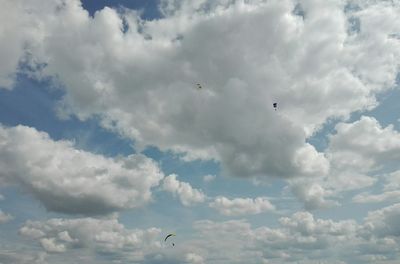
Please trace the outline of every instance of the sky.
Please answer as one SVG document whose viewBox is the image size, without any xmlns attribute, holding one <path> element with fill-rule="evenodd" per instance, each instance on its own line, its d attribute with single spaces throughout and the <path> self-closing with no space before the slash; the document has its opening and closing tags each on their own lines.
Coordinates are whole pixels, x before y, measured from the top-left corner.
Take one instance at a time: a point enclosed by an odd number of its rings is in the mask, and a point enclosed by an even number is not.
<svg viewBox="0 0 400 264">
<path fill-rule="evenodd" d="M 0 264 L 16 263 L 57 264 L 71 263 L 216 264 L 248 263 L 253 264 L 352 264 L 365 263 L 394 264 L 400 261 L 400 41 L 400 2 L 377 0 L 101 0 L 0 0 Z M 169 233 L 177 234 L 164 241 Z"/>
</svg>

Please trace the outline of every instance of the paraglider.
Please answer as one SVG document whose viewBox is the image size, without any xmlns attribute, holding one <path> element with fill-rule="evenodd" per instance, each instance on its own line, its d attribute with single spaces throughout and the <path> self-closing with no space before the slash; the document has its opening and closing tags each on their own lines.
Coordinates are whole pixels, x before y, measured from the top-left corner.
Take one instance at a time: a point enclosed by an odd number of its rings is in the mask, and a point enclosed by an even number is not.
<svg viewBox="0 0 400 264">
<path fill-rule="evenodd" d="M 172 236 L 177 236 L 175 234 L 171 233 L 172 234 L 168 234 L 165 238 L 164 241 L 166 242 L 168 238 L 170 238 Z M 175 246 L 174 242 L 173 244 L 172 242 L 172 246 Z"/>
<path fill-rule="evenodd" d="M 171 233 L 172 234 L 168 234 L 165 238 L 164 241 L 166 241 L 169 237 L 173 236 L 177 236 L 175 234 Z"/>
<path fill-rule="evenodd" d="M 277 107 L 277 103 L 275 103 L 277 102 L 273 103 L 274 110 L 276 111 Z"/>
</svg>

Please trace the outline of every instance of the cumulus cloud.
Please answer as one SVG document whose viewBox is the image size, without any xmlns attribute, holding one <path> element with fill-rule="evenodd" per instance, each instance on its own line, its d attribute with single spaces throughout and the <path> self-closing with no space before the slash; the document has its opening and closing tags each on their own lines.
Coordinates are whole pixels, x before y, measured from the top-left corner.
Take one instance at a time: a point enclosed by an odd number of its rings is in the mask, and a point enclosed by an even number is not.
<svg viewBox="0 0 400 264">
<path fill-rule="evenodd" d="M 352 198 L 352 201 L 358 203 L 376 203 L 388 201 L 399 201 L 400 199 L 400 191 L 389 191 L 379 194 L 372 194 L 363 192 L 363 193 L 358 194 Z"/>
<path fill-rule="evenodd" d="M 90 248 L 99 253 L 117 253 L 124 250 L 135 251 L 135 256 L 140 259 L 146 250 L 161 248 L 160 237 L 161 230 L 156 228 L 142 229 L 126 229 L 116 218 L 106 219 L 84 218 L 78 218 L 76 219 L 52 219 L 45 221 L 27 221 L 19 232 L 21 235 L 38 241 L 46 252 L 59 253 L 66 251 L 67 249 L 80 248 Z"/>
<path fill-rule="evenodd" d="M 370 235 L 381 237 L 393 237 L 398 240 L 400 237 L 400 224 L 398 220 L 400 216 L 400 203 L 396 203 L 387 207 L 374 211 L 368 213 L 368 216 L 365 218 L 364 231 Z"/>
<path fill-rule="evenodd" d="M 252 227 L 246 220 L 237 220 L 222 222 L 216 222 L 208 220 L 198 221 L 193 225 L 198 235 L 197 240 L 188 242 L 189 244 L 193 243 L 198 248 L 207 249 L 202 255 L 206 261 L 210 259 L 220 259 L 222 263 L 273 263 L 358 263 L 381 263 L 372 260 L 386 259 L 390 263 L 394 263 L 398 257 L 400 241 L 398 237 L 396 217 L 397 217 L 397 205 L 380 210 L 370 212 L 367 218 L 360 224 L 353 220 L 334 221 L 329 219 L 320 219 L 308 212 L 297 212 L 287 217 L 279 218 L 280 227 L 272 228 L 266 226 Z"/>
<path fill-rule="evenodd" d="M 188 253 L 186 256 L 186 260 L 188 264 L 203 264 L 205 263 L 203 258 L 201 256 L 194 253 Z"/>
<path fill-rule="evenodd" d="M 99 254 L 113 254 L 121 259 L 135 263 L 191 263 L 195 264 L 206 263 L 232 263 L 269 263 L 274 264 L 283 263 L 325 263 L 329 264 L 350 263 L 362 264 L 373 259 L 395 260 L 399 253 L 400 237 L 398 221 L 399 204 L 370 212 L 361 224 L 353 220 L 341 220 L 321 219 L 308 212 L 301 211 L 285 217 L 281 217 L 276 227 L 260 226 L 255 227 L 245 220 L 231 220 L 222 222 L 207 220 L 198 220 L 193 223 L 193 229 L 189 236 L 182 233 L 180 238 L 185 243 L 178 243 L 173 250 L 164 251 L 162 231 L 158 228 L 140 229 L 126 229 L 116 218 L 102 219 L 87 218 L 69 219 L 52 219 L 44 221 L 27 221 L 20 230 L 20 234 L 37 242 L 46 252 L 60 253 L 74 250 L 78 255 L 83 252 L 78 249 L 90 249 Z"/>
<path fill-rule="evenodd" d="M 329 165 L 324 156 L 304 141 L 330 118 L 346 118 L 354 111 L 370 109 L 376 105 L 375 94 L 391 87 L 395 82 L 400 54 L 398 40 L 390 37 L 397 29 L 399 8 L 397 3 L 368 2 L 357 9 L 346 9 L 342 1 L 332 1 L 323 5 L 315 1 L 195 1 L 164 1 L 161 8 L 166 17 L 150 21 L 141 20 L 136 12 L 127 11 L 122 14 L 108 7 L 100 11 L 92 18 L 81 8 L 78 1 L 69 1 L 57 8 L 57 20 L 53 11 L 43 16 L 40 29 L 45 33 L 40 45 L 31 48 L 32 55 L 36 60 L 48 63 L 41 73 L 56 77 L 65 87 L 66 94 L 60 106 L 63 111 L 85 119 L 93 115 L 99 115 L 103 125 L 135 140 L 139 148 L 149 145 L 186 154 L 190 158 L 216 159 L 220 161 L 224 174 L 238 176 L 275 176 L 279 177 L 320 176 L 328 172 Z M 350 32 L 350 21 L 359 21 L 360 27 Z M 279 109 L 275 112 L 270 105 L 274 101 L 279 101 Z M 203 83 L 203 91 L 197 91 L 194 87 L 197 82 Z M 304 15 L 294 12 L 297 3 Z M 129 27 L 127 31 L 122 30 L 123 22 Z M 70 43 L 75 43 L 75 49 L 68 49 Z M 262 28 L 263 34 L 257 29 Z"/>
<path fill-rule="evenodd" d="M 2 62 L 0 66 L 0 89 L 3 88 L 12 89 L 17 67 L 20 60 L 23 56 L 24 52 L 24 43 L 29 32 L 26 27 L 29 23 L 29 17 L 24 11 L 22 5 L 17 5 L 14 3 L 7 1 L 1 1 L 2 9 L 0 17 L 1 30 L 2 34 L 0 34 L 0 57 L 2 58 Z"/>
<path fill-rule="evenodd" d="M 354 202 L 361 203 L 393 201 L 397 200 L 398 194 L 398 171 L 386 175 L 382 174 L 382 170 L 387 170 L 387 168 L 397 168 L 397 164 L 400 157 L 400 133 L 394 129 L 393 124 L 383 128 L 375 118 L 366 116 L 361 116 L 359 120 L 347 123 L 341 122 L 335 126 L 336 133 L 329 136 L 329 144 L 325 152 L 326 157 L 329 161 L 330 167 L 329 173 L 325 176 L 314 180 L 306 179 L 298 179 L 290 180 L 289 183 L 295 196 L 304 203 L 306 209 L 311 210 L 329 207 L 340 204 L 333 199 L 343 192 L 370 187 L 377 183 L 379 178 L 384 179 L 384 190 L 379 194 L 372 194 L 368 192 L 359 193 L 353 199 Z"/>
<path fill-rule="evenodd" d="M 192 187 L 189 183 L 183 182 L 177 180 L 177 175 L 173 174 L 164 178 L 163 183 L 163 189 L 173 194 L 178 196 L 181 202 L 184 206 L 188 206 L 192 205 L 196 203 L 201 203 L 205 201 L 206 197 L 206 195 L 200 190 L 193 188 Z"/>
<path fill-rule="evenodd" d="M 339 203 L 333 200 L 329 200 L 328 197 L 333 195 L 332 191 L 323 188 L 320 184 L 301 181 L 299 182 L 295 182 L 291 183 L 291 188 L 294 195 L 303 203 L 306 210 L 312 210 L 324 208 L 328 208 L 339 205 Z"/>
<path fill-rule="evenodd" d="M 0 173 L 0 177 L 11 183 L 20 184 L 34 196 L 39 199 L 48 210 L 66 213 L 78 214 L 101 214 L 141 206 L 150 201 L 151 197 L 151 188 L 158 185 L 163 176 L 158 167 L 153 161 L 141 155 L 132 155 L 120 158 L 109 158 L 76 149 L 70 141 L 54 141 L 45 133 L 26 126 L 8 127 L 0 126 L 0 165 L 3 169 Z"/>
<path fill-rule="evenodd" d="M 307 212 L 298 212 L 289 217 L 284 217 L 280 219 L 280 223 L 285 227 L 295 233 L 300 233 L 303 235 L 308 236 L 318 234 L 326 234 L 338 236 L 343 236 L 347 234 L 353 234 L 357 229 L 357 225 L 355 221 L 351 220 L 335 222 L 331 220 L 315 219 L 311 213 Z"/>
<path fill-rule="evenodd" d="M 396 170 L 398 171 L 395 171 L 386 175 L 385 180 L 384 189 L 385 191 L 389 191 L 398 190 L 400 187 L 400 170 Z"/>
<path fill-rule="evenodd" d="M 206 261 L 209 259 L 220 259 L 221 263 L 286 263 L 318 263 L 323 260 L 326 263 L 346 263 L 346 260 L 342 260 L 332 256 L 335 249 L 342 253 L 347 252 L 342 244 L 350 239 L 354 239 L 358 226 L 356 222 L 351 220 L 340 221 L 336 222 L 331 220 L 315 219 L 312 214 L 305 212 L 299 212 L 289 217 L 284 217 L 280 219 L 280 227 L 275 228 L 271 228 L 264 226 L 253 228 L 246 220 L 233 220 L 222 222 L 216 222 L 208 220 L 204 220 L 195 222 L 194 228 L 198 234 L 197 240 L 188 242 L 189 244 L 193 243 L 197 248 L 206 249 L 203 256 Z"/>
<path fill-rule="evenodd" d="M 360 203 L 370 203 L 393 202 L 400 202 L 400 193 L 399 189 L 400 185 L 400 171 L 398 170 L 393 172 L 379 176 L 384 180 L 382 181 L 383 187 L 378 194 L 371 192 L 363 192 L 355 195 L 352 199 L 353 202 Z"/>
<path fill-rule="evenodd" d="M 215 180 L 216 176 L 217 175 L 206 175 L 203 177 L 203 181 L 207 183 Z"/>
<path fill-rule="evenodd" d="M 330 137 L 329 153 L 331 162 L 337 167 L 344 169 L 349 168 L 362 172 L 366 172 L 378 169 L 388 163 L 397 161 L 400 157 L 400 134 L 394 129 L 393 125 L 389 125 L 383 129 L 375 118 L 366 116 L 362 116 L 359 120 L 353 123 L 341 123 L 336 126 L 337 133 Z"/>
<path fill-rule="evenodd" d="M 11 215 L 7 213 L 4 213 L 0 208 L 0 224 L 6 223 L 13 219 L 14 217 Z"/>
<path fill-rule="evenodd" d="M 216 209 L 220 213 L 227 216 L 233 216 L 253 214 L 259 214 L 267 211 L 271 211 L 275 210 L 275 206 L 270 203 L 266 197 L 258 197 L 254 199 L 248 198 L 239 198 L 229 199 L 223 196 L 219 196 L 214 199 L 214 201 L 209 204 L 210 207 Z"/>
<path fill-rule="evenodd" d="M 45 264 L 49 263 L 46 260 L 47 254 L 44 252 L 34 252 L 26 250 L 4 250 L 4 249 L 0 251 L 0 263 L 5 264 L 12 264 L 16 263 L 25 264 Z"/>
</svg>

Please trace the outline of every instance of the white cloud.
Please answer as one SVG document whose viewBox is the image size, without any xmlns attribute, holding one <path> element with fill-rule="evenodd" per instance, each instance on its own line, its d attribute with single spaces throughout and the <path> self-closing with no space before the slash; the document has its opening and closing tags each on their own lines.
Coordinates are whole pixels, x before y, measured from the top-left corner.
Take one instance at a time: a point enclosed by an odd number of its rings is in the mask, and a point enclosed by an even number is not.
<svg viewBox="0 0 400 264">
<path fill-rule="evenodd" d="M 353 123 L 341 123 L 336 126 L 337 134 L 330 137 L 330 142 L 329 149 L 330 159 L 333 165 L 341 169 L 350 168 L 362 172 L 367 172 L 382 167 L 382 165 L 397 161 L 400 157 L 400 134 L 396 131 L 392 125 L 382 128 L 377 120 L 372 117 L 362 116 L 361 119 Z"/>
<path fill-rule="evenodd" d="M 400 133 L 394 129 L 393 124 L 383 128 L 375 118 L 366 116 L 361 116 L 361 118 L 351 123 L 338 123 L 335 128 L 337 133 L 329 136 L 329 144 L 325 154 L 330 164 L 330 169 L 327 175 L 314 180 L 306 179 L 295 179 L 289 181 L 294 195 L 304 203 L 307 210 L 329 207 L 340 204 L 334 200 L 343 192 L 360 189 L 372 186 L 377 183 L 379 178 L 382 177 L 385 179 L 384 191 L 380 194 L 374 195 L 367 192 L 357 194 L 353 199 L 354 202 L 360 203 L 381 202 L 390 200 L 395 201 L 398 195 L 397 188 L 397 176 L 396 172 L 391 173 L 386 176 L 382 171 L 390 170 L 398 167 L 398 161 L 400 158 Z"/>
<path fill-rule="evenodd" d="M 327 234 L 337 236 L 342 236 L 354 233 L 357 229 L 357 225 L 355 221 L 351 220 L 335 222 L 331 220 L 315 219 L 311 213 L 307 212 L 298 212 L 289 217 L 284 217 L 280 219 L 280 223 L 294 233 L 299 233 L 305 236 L 311 236 L 317 234 Z"/>
<path fill-rule="evenodd" d="M 361 193 L 353 197 L 353 202 L 360 203 L 375 203 L 389 201 L 400 201 L 400 190 L 395 190 L 397 191 L 387 191 L 383 193 L 379 194 Z"/>
<path fill-rule="evenodd" d="M 139 229 L 126 229 L 116 218 L 106 219 L 82 218 L 76 219 L 52 219 L 45 221 L 27 221 L 19 232 L 22 235 L 39 241 L 44 250 L 48 252 L 58 253 L 75 248 L 90 248 L 100 253 L 118 253 L 125 250 L 135 251 L 135 254 L 131 256 L 138 261 L 143 258 L 143 254 L 149 250 L 154 250 L 161 247 L 160 243 L 161 239 L 160 234 L 162 230 L 155 228 L 151 228 L 143 230 Z"/>
<path fill-rule="evenodd" d="M 0 16 L 0 24 L 2 25 L 0 28 L 0 57 L 2 58 L 2 62 L 0 65 L 0 88 L 12 89 L 16 72 L 18 64 L 24 53 L 24 49 L 23 45 L 27 38 L 28 31 L 29 17 L 24 11 L 23 6 L 7 1 L 1 1 L 2 9 Z"/>
<path fill-rule="evenodd" d="M 269 211 L 274 211 L 275 207 L 270 203 L 266 197 L 258 197 L 254 199 L 248 198 L 239 198 L 229 199 L 223 196 L 219 196 L 214 199 L 214 201 L 209 204 L 210 207 L 216 209 L 220 213 L 224 215 L 231 216 L 245 215 L 252 214 L 258 214 Z"/>
<path fill-rule="evenodd" d="M 384 190 L 387 191 L 398 190 L 400 187 L 400 169 L 389 174 L 385 177 L 385 182 L 386 182 L 384 186 Z"/>
<path fill-rule="evenodd" d="M 360 11 L 344 12 L 344 1 L 331 1 L 323 6 L 315 1 L 300 1 L 305 17 L 293 15 L 296 1 L 279 1 L 217 2 L 213 3 L 201 1 L 194 3 L 183 1 L 164 2 L 166 17 L 151 21 L 142 21 L 134 11 L 122 15 L 106 7 L 92 18 L 74 1 L 67 2 L 57 10 L 57 20 L 51 11 L 43 19 L 42 28 L 46 35 L 39 46 L 31 49 L 35 59 L 49 63 L 42 73 L 58 76 L 67 89 L 62 109 L 83 119 L 99 114 L 104 126 L 118 131 L 125 136 L 134 138 L 139 147 L 151 144 L 165 150 L 187 153 L 190 158 L 216 159 L 220 161 L 225 174 L 237 176 L 268 176 L 287 177 L 324 175 L 329 167 L 325 157 L 305 143 L 306 139 L 330 117 L 348 117 L 351 112 L 373 108 L 376 104 L 374 96 L 394 84 L 400 55 L 398 41 L 387 37 L 397 29 L 394 25 L 398 20 L 398 4 L 375 4 L 363 5 Z M 347 29 L 349 17 L 357 17 L 362 25 L 358 33 L 348 35 Z M 122 17 L 129 23 L 129 31 L 122 33 Z M 194 87 L 197 82 L 203 83 L 203 91 L 197 91 Z M 277 100 L 280 108 L 275 112 L 270 105 Z M 372 34 L 380 23 L 379 34 Z M 75 49 L 67 49 L 74 42 Z"/>
<path fill-rule="evenodd" d="M 160 229 L 154 228 L 144 229 L 126 229 L 116 218 L 104 219 L 85 218 L 71 219 L 52 219 L 45 221 L 28 221 L 20 230 L 20 234 L 33 239 L 49 252 L 61 251 L 65 249 L 65 253 L 72 251 L 78 256 L 84 252 L 78 249 L 90 249 L 99 254 L 113 254 L 118 259 L 135 263 L 190 263 L 194 264 L 207 263 L 248 263 L 252 264 L 261 263 L 277 264 L 282 263 L 325 263 L 329 264 L 350 263 L 363 264 L 369 259 L 380 259 L 397 260 L 399 251 L 400 239 L 398 220 L 398 204 L 372 212 L 360 224 L 353 220 L 346 220 L 334 221 L 330 219 L 321 219 L 308 212 L 297 212 L 287 217 L 281 217 L 277 226 L 273 228 L 266 226 L 253 227 L 247 220 L 233 220 L 221 222 L 206 220 L 195 221 L 190 235 L 181 233 L 180 242 L 171 250 L 163 246 L 163 236 Z M 43 241 L 47 241 L 49 245 L 44 245 Z"/>
<path fill-rule="evenodd" d="M 47 264 L 46 257 L 47 259 L 47 254 L 43 252 L 33 252 L 29 250 L 24 249 L 20 249 L 8 250 L 2 249 L 0 252 L 0 263 L 5 264 L 12 264 L 16 263 L 23 264 Z"/>
<path fill-rule="evenodd" d="M 0 208 L 0 224 L 6 223 L 13 219 L 15 218 L 11 215 L 7 213 L 4 213 Z"/>
<path fill-rule="evenodd" d="M 356 233 L 358 226 L 356 222 L 351 220 L 337 221 L 319 219 L 315 219 L 312 214 L 305 212 L 298 212 L 289 217 L 284 217 L 280 219 L 280 226 L 274 229 L 264 226 L 253 228 L 246 220 L 232 220 L 224 222 L 216 222 L 208 220 L 204 220 L 195 222 L 194 227 L 196 234 L 194 241 L 188 241 L 187 244 L 192 245 L 197 248 L 197 252 L 202 252 L 205 262 L 212 259 L 217 259 L 222 263 L 302 263 L 347 263 L 346 257 L 342 257 L 338 258 L 336 254 L 343 256 L 352 251 L 357 243 Z"/>
<path fill-rule="evenodd" d="M 200 190 L 193 188 L 192 187 L 189 183 L 183 182 L 177 180 L 177 175 L 173 174 L 164 178 L 163 183 L 163 189 L 173 194 L 178 196 L 183 205 L 188 206 L 192 205 L 196 203 L 201 203 L 205 201 L 206 197 L 206 195 Z"/>
<path fill-rule="evenodd" d="M 53 253 L 58 253 L 65 252 L 66 249 L 64 244 L 56 244 L 55 238 L 49 238 L 51 239 L 46 238 L 42 238 L 40 241 L 41 245 L 46 252 Z"/>
<path fill-rule="evenodd" d="M 294 195 L 303 203 L 306 210 L 313 210 L 323 208 L 328 208 L 340 205 L 335 201 L 326 198 L 333 195 L 332 191 L 327 190 L 317 183 L 313 183 L 301 181 L 299 182 L 295 182 L 291 183 L 291 188 Z"/>
<path fill-rule="evenodd" d="M 206 175 L 203 177 L 203 181 L 207 183 L 215 180 L 216 176 L 217 175 Z"/>
<path fill-rule="evenodd" d="M 389 263 L 394 263 L 399 257 L 399 249 L 400 241 L 395 227 L 398 226 L 395 220 L 397 216 L 393 208 L 387 208 L 384 213 L 378 210 L 370 213 L 363 223 L 359 224 L 353 220 L 334 221 L 329 219 L 318 219 L 308 212 L 298 212 L 288 217 L 279 218 L 280 227 L 272 228 L 264 226 L 254 228 L 247 222 L 243 220 L 238 220 L 222 222 L 217 222 L 206 220 L 196 222 L 194 226 L 198 233 L 193 240 L 186 244 L 192 244 L 203 257 L 206 262 L 210 259 L 219 259 L 221 263 L 309 263 L 378 263 L 367 259 L 372 258 L 378 259 L 386 258 Z M 388 231 L 381 234 L 382 229 Z"/>
<path fill-rule="evenodd" d="M 400 203 L 398 203 L 375 211 L 369 212 L 367 217 L 365 218 L 364 229 L 362 233 L 371 235 L 379 237 L 394 237 L 399 240 L 400 236 L 400 223 L 398 220 L 400 216 Z"/>
<path fill-rule="evenodd" d="M 141 206 L 150 201 L 151 197 L 151 188 L 158 185 L 163 176 L 158 167 L 153 161 L 141 155 L 132 155 L 120 158 L 110 158 L 75 149 L 70 141 L 53 141 L 47 134 L 25 126 L 16 127 L 0 127 L 0 165 L 3 169 L 0 173 L 0 178 L 5 178 L 8 182 L 20 184 L 42 202 L 47 209 L 64 213 L 101 214 Z"/>
<path fill-rule="evenodd" d="M 205 263 L 203 258 L 201 256 L 194 253 L 188 253 L 186 256 L 186 260 L 188 264 L 203 264 Z"/>
</svg>

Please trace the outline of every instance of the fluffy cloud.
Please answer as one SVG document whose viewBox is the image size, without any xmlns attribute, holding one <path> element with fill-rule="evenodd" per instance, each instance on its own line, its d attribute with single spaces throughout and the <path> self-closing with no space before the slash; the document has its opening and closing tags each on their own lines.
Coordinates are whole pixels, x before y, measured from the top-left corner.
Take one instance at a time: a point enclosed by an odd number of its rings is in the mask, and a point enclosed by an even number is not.
<svg viewBox="0 0 400 264">
<path fill-rule="evenodd" d="M 348 220 L 335 222 L 331 220 L 315 219 L 312 214 L 305 212 L 299 212 L 289 217 L 284 217 L 280 219 L 280 227 L 274 229 L 264 226 L 253 228 L 249 223 L 244 220 L 234 220 L 223 222 L 216 222 L 208 220 L 197 221 L 194 225 L 196 232 L 196 240 L 187 242 L 196 246 L 196 247 L 206 261 L 210 259 L 219 259 L 219 263 L 297 263 L 318 263 L 322 261 L 325 263 L 346 263 L 346 260 L 341 260 L 332 256 L 336 254 L 335 250 L 343 255 L 348 251 L 343 244 L 347 241 L 353 241 L 345 246 L 353 248 L 352 243 L 357 240 L 356 233 L 358 226 L 355 221 Z"/>
<path fill-rule="evenodd" d="M 1 30 L 0 39 L 0 57 L 2 58 L 2 62 L 0 65 L 0 89 L 3 88 L 11 89 L 13 85 L 18 64 L 24 53 L 24 42 L 26 41 L 26 37 L 29 33 L 26 29 L 27 24 L 29 24 L 29 18 L 26 14 L 21 16 L 23 13 L 23 6 L 7 1 L 1 1 L 2 9 L 0 17 Z"/>
<path fill-rule="evenodd" d="M 66 141 L 53 141 L 47 134 L 25 126 L 0 127 L 0 167 L 4 168 L 0 173 L 0 177 L 11 183 L 17 183 L 21 185 L 44 204 L 47 209 L 66 213 L 93 214 L 101 214 L 123 209 L 138 207 L 151 200 L 151 188 L 158 185 L 163 176 L 158 167 L 153 161 L 141 155 L 132 155 L 121 158 L 109 158 L 73 148 L 73 143 Z"/>
<path fill-rule="evenodd" d="M 138 229 L 128 230 L 114 218 L 110 219 L 80 218 L 77 219 L 51 219 L 43 222 L 37 221 L 30 221 L 26 222 L 19 232 L 22 235 L 39 241 L 44 250 L 48 252 L 57 253 L 63 252 L 68 249 L 79 248 L 91 248 L 100 253 L 117 253 L 123 250 L 128 250 L 135 253 L 138 262 L 146 250 L 161 248 L 160 240 L 160 234 L 161 230 L 156 228 L 151 228 L 143 230 Z"/>
<path fill-rule="evenodd" d="M 186 260 L 188 264 L 203 264 L 205 263 L 203 258 L 201 256 L 194 253 L 188 253 L 186 256 Z"/>
<path fill-rule="evenodd" d="M 5 213 L 0 209 L 0 224 L 6 223 L 13 219 L 14 217 L 9 214 Z"/>
<path fill-rule="evenodd" d="M 353 202 L 360 203 L 373 203 L 389 201 L 399 201 L 400 199 L 400 191 L 388 191 L 383 193 L 379 194 L 361 193 L 353 197 Z"/>
<path fill-rule="evenodd" d="M 365 228 L 364 232 L 379 237 L 393 237 L 399 240 L 400 236 L 400 224 L 398 220 L 400 216 L 400 204 L 399 203 L 392 205 L 379 210 L 374 211 L 369 213 L 365 220 Z"/>
<path fill-rule="evenodd" d="M 289 216 L 280 218 L 277 226 L 273 228 L 266 226 L 253 227 L 247 220 L 234 220 L 219 222 L 208 220 L 195 221 L 189 236 L 182 233 L 180 239 L 182 243 L 178 243 L 173 250 L 164 250 L 162 231 L 156 228 L 143 229 L 126 229 L 116 218 L 102 219 L 87 218 L 69 219 L 52 219 L 45 221 L 27 221 L 20 230 L 20 234 L 36 241 L 48 252 L 57 253 L 67 252 L 73 250 L 77 256 L 84 253 L 79 249 L 90 249 L 99 254 L 113 254 L 114 258 L 135 263 L 185 263 L 189 264 L 212 263 L 224 264 L 229 263 L 269 263 L 274 264 L 283 263 L 325 263 L 329 264 L 350 263 L 381 263 L 377 260 L 396 260 L 399 253 L 400 237 L 398 221 L 399 204 L 370 212 L 361 224 L 353 220 L 344 220 L 336 221 L 318 218 L 308 212 L 297 212 Z"/>
<path fill-rule="evenodd" d="M 332 191 L 324 189 L 320 184 L 316 183 L 312 183 L 305 181 L 300 181 L 296 182 L 292 182 L 291 187 L 293 194 L 303 203 L 306 210 L 312 210 L 324 208 L 328 208 L 339 205 L 339 203 L 328 199 L 328 197 L 333 195 Z"/>
<path fill-rule="evenodd" d="M 331 220 L 315 219 L 311 213 L 307 212 L 298 212 L 289 217 L 284 217 L 280 219 L 280 223 L 285 227 L 289 229 L 293 233 L 299 233 L 305 236 L 320 234 L 326 234 L 338 236 L 343 236 L 347 234 L 351 234 L 355 232 L 357 228 L 356 222 L 351 220 L 335 222 Z"/>
<path fill-rule="evenodd" d="M 177 180 L 177 175 L 173 174 L 164 178 L 163 183 L 163 189 L 166 191 L 173 193 L 175 195 L 177 195 L 184 206 L 188 206 L 192 205 L 196 203 L 201 203 L 205 201 L 206 197 L 206 195 L 200 190 L 194 189 L 189 183 L 183 182 Z"/>
<path fill-rule="evenodd" d="M 214 201 L 209 204 L 210 207 L 216 209 L 220 213 L 224 215 L 230 216 L 234 216 L 252 214 L 259 214 L 268 211 L 273 211 L 275 208 L 268 200 L 266 197 L 259 197 L 254 199 L 248 198 L 236 198 L 232 200 L 222 196 L 214 198 Z"/>
<path fill-rule="evenodd" d="M 400 158 L 400 134 L 396 131 L 392 125 L 382 128 L 377 120 L 372 117 L 362 116 L 361 119 L 353 123 L 341 123 L 336 126 L 337 134 L 330 137 L 329 153 L 331 161 L 333 165 L 342 169 L 350 168 L 357 171 L 366 172 L 383 167 L 385 165 L 398 161 Z"/>
<path fill-rule="evenodd" d="M 194 227 L 198 234 L 197 241 L 189 241 L 199 248 L 208 250 L 201 252 L 204 259 L 220 259 L 220 263 L 272 263 L 345 263 L 394 263 L 398 257 L 400 241 L 398 237 L 396 217 L 398 205 L 371 212 L 361 225 L 352 220 L 335 221 L 315 218 L 310 212 L 298 212 L 288 217 L 283 217 L 279 219 L 280 226 L 276 228 L 271 228 L 264 226 L 254 228 L 247 222 L 243 220 L 238 220 L 222 222 L 215 222 L 207 220 L 195 222 Z"/>
<path fill-rule="evenodd" d="M 384 190 L 387 191 L 398 190 L 400 187 L 400 170 L 393 172 L 389 174 L 385 177 L 386 182 L 384 186 Z"/>
<path fill-rule="evenodd" d="M 369 192 L 363 192 L 358 194 L 353 197 L 352 201 L 358 203 L 369 203 L 392 202 L 400 202 L 400 193 L 399 189 L 400 185 L 400 172 L 399 170 L 380 176 L 383 180 L 383 186 L 382 190 L 380 190 L 378 194 L 376 194 Z"/>
<path fill-rule="evenodd" d="M 397 28 L 399 4 L 375 3 L 363 4 L 357 9 L 346 9 L 342 1 L 332 1 L 323 5 L 315 1 L 285 1 L 195 1 L 164 1 L 161 6 L 165 17 L 151 21 L 142 21 L 135 12 L 125 11 L 122 15 L 106 7 L 92 18 L 81 8 L 78 1 L 69 1 L 57 7 L 57 20 L 53 11 L 42 17 L 40 29 L 46 33 L 39 46 L 31 48 L 34 59 L 48 63 L 41 73 L 56 76 L 65 85 L 66 94 L 61 105 L 64 112 L 74 114 L 83 119 L 96 115 L 100 115 L 103 125 L 135 140 L 139 147 L 155 145 L 162 149 L 185 153 L 190 158 L 216 159 L 221 162 L 224 174 L 239 176 L 276 176 L 280 177 L 319 176 L 327 173 L 329 166 L 324 156 L 305 143 L 306 139 L 329 118 L 347 117 L 352 111 L 370 109 L 376 105 L 374 95 L 394 84 L 399 60 L 399 42 L 391 37 Z M 348 31 L 356 19 L 361 26 L 356 30 Z M 270 105 L 277 100 L 280 108 L 275 112 Z M 293 12 L 298 2 L 304 15 Z M 203 90 L 197 91 L 194 85 L 202 82 Z M 130 28 L 126 31 L 122 31 L 124 21 Z M 74 43 L 75 49 L 69 49 L 70 43 Z"/>
<path fill-rule="evenodd" d="M 216 176 L 217 175 L 206 175 L 203 177 L 203 181 L 207 183 L 212 181 L 215 180 Z"/>
<path fill-rule="evenodd" d="M 30 252 L 26 250 L 6 250 L 2 249 L 0 252 L 0 263 L 5 264 L 12 264 L 16 263 L 25 264 L 47 264 L 46 257 L 47 257 L 46 253 L 42 252 Z"/>
<path fill-rule="evenodd" d="M 398 172 L 390 173 L 386 175 L 381 172 L 383 171 L 398 167 L 398 161 L 400 158 L 400 134 L 394 129 L 393 124 L 383 128 L 375 118 L 366 116 L 361 116 L 361 118 L 351 123 L 338 123 L 335 128 L 337 133 L 329 136 L 329 145 L 325 152 L 326 157 L 330 164 L 330 169 L 329 174 L 314 180 L 306 179 L 297 179 L 289 181 L 290 185 L 295 196 L 304 203 L 307 210 L 329 207 L 340 204 L 332 199 L 336 198 L 341 193 L 347 191 L 360 189 L 372 186 L 377 183 L 379 178 L 384 179 L 384 190 L 379 194 L 372 194 L 368 192 L 359 193 L 353 199 L 354 202 L 363 203 L 391 201 L 397 200 L 398 194 Z"/>
</svg>

